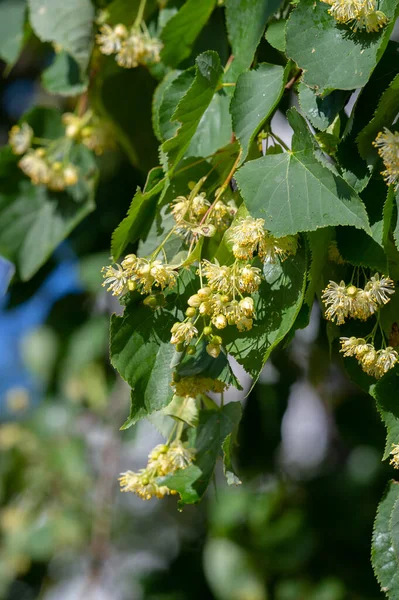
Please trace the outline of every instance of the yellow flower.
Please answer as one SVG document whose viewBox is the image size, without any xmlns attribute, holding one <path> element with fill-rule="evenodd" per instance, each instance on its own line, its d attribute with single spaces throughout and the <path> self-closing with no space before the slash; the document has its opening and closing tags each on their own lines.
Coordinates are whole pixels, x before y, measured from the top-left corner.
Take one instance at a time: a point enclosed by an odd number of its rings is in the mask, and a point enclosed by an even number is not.
<svg viewBox="0 0 399 600">
<path fill-rule="evenodd" d="M 101 52 L 106 55 L 110 55 L 116 53 L 120 51 L 123 40 L 125 40 L 128 34 L 126 28 L 122 25 L 118 25 L 114 28 L 107 24 L 104 24 L 100 29 L 100 33 L 96 37 L 96 41 L 98 45 Z"/>
<path fill-rule="evenodd" d="M 390 461 L 390 464 L 395 468 L 399 468 L 399 444 L 392 444 L 392 449 L 390 453 L 390 454 L 392 457 Z"/>
<path fill-rule="evenodd" d="M 195 397 L 200 394 L 204 394 L 210 391 L 220 393 L 229 387 L 223 382 L 206 377 L 196 376 L 182 378 L 179 382 L 174 382 L 173 385 L 175 388 L 176 395 L 182 397 Z"/>
<path fill-rule="evenodd" d="M 20 126 L 16 125 L 12 127 L 9 133 L 9 143 L 14 153 L 14 154 L 21 155 L 25 153 L 31 146 L 32 139 L 34 134 L 33 129 L 25 122 Z"/>
<path fill-rule="evenodd" d="M 203 273 L 207 279 L 209 287 L 213 290 L 216 291 L 227 293 L 231 290 L 232 285 L 231 276 L 231 268 L 225 265 L 220 265 L 216 262 L 217 263 L 212 263 L 207 260 L 202 260 L 203 269 Z"/>
<path fill-rule="evenodd" d="M 45 157 L 45 153 L 44 149 L 40 148 L 35 150 L 30 150 L 22 157 L 18 163 L 18 165 L 21 169 L 31 180 L 34 185 L 43 184 L 47 184 L 50 176 L 50 169 Z"/>
<path fill-rule="evenodd" d="M 257 291 L 261 282 L 261 278 L 260 276 L 261 270 L 248 264 L 239 270 L 238 279 L 238 288 L 240 292 L 247 293 L 252 293 Z"/>
<path fill-rule="evenodd" d="M 171 340 L 171 344 L 178 344 L 180 343 L 189 344 L 194 337 L 198 334 L 198 331 L 194 325 L 191 321 L 186 321 L 188 322 L 176 323 L 174 324 L 171 330 L 172 335 Z"/>
<path fill-rule="evenodd" d="M 116 296 L 120 296 L 128 291 L 128 282 L 125 271 L 123 269 L 118 263 L 114 266 L 116 267 L 110 266 L 103 267 L 101 271 L 104 275 L 105 279 L 102 285 L 104 287 L 108 285 L 107 291 L 112 291 L 112 295 Z"/>
<path fill-rule="evenodd" d="M 385 127 L 384 131 L 379 133 L 374 143 L 378 150 L 378 152 L 384 163 L 385 169 L 382 173 L 385 180 L 388 185 L 393 184 L 397 191 L 399 188 L 399 133 L 393 133 Z"/>
<path fill-rule="evenodd" d="M 393 280 L 388 277 L 381 276 L 377 273 L 372 277 L 371 277 L 369 282 L 366 284 L 365 291 L 370 293 L 371 298 L 377 303 L 383 305 L 389 302 L 390 298 L 389 296 L 393 294 L 395 290 Z"/>
</svg>

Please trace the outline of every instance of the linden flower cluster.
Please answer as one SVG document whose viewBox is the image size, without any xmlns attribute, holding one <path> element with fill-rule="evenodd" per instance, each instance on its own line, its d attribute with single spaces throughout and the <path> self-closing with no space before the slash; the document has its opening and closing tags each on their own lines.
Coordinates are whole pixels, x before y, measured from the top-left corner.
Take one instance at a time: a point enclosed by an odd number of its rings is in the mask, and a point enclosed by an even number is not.
<svg viewBox="0 0 399 600">
<path fill-rule="evenodd" d="M 148 456 L 148 463 L 146 467 L 138 472 L 129 471 L 122 473 L 119 479 L 122 492 L 133 492 L 143 499 L 148 500 L 155 496 L 161 498 L 170 494 L 176 494 L 176 491 L 172 490 L 165 486 L 157 484 L 157 478 L 165 476 L 173 473 L 178 470 L 187 468 L 195 460 L 195 450 L 189 447 L 180 440 L 176 439 L 170 445 L 162 444 L 155 447 Z"/>
<path fill-rule="evenodd" d="M 321 0 L 331 6 L 328 12 L 335 18 L 338 23 L 345 24 L 351 23 L 351 29 L 355 32 L 361 30 L 366 30 L 366 32 L 377 32 L 388 23 L 389 20 L 384 13 L 376 9 L 376 0 Z"/>
<path fill-rule="evenodd" d="M 119 24 L 114 27 L 105 24 L 100 27 L 100 32 L 97 36 L 96 40 L 100 50 L 103 54 L 108 55 L 115 54 L 116 61 L 118 65 L 124 68 L 134 68 L 140 65 L 148 65 L 160 62 L 160 53 L 163 46 L 161 42 L 156 38 L 152 38 L 144 25 L 140 26 L 133 26 L 129 31 L 123 24 Z"/>
<path fill-rule="evenodd" d="M 12 127 L 9 134 L 9 143 L 14 154 L 23 156 L 18 163 L 18 165 L 24 174 L 28 176 L 34 185 L 45 184 L 51 191 L 62 191 L 67 187 L 74 185 L 78 182 L 79 177 L 77 168 L 72 163 L 54 159 L 58 158 L 57 154 L 43 147 L 33 149 L 34 135 L 33 129 L 25 122 L 21 126 L 17 125 Z"/>
<path fill-rule="evenodd" d="M 130 291 L 136 290 L 142 294 L 150 294 L 154 286 L 162 289 L 175 287 L 178 274 L 171 265 L 164 264 L 159 260 L 152 260 L 144 258 L 138 258 L 134 253 L 126 256 L 122 263 L 103 267 L 102 272 L 105 279 L 103 283 L 103 287 L 108 286 L 107 291 L 112 291 L 112 295 L 116 296 L 120 296 Z"/>
<path fill-rule="evenodd" d="M 222 232 L 229 227 L 237 209 L 235 209 L 227 205 L 221 200 L 217 200 L 210 211 L 211 204 L 204 192 L 198 193 L 198 187 L 203 182 L 199 181 L 189 196 L 179 196 L 171 203 L 170 207 L 177 226 L 176 232 L 184 237 L 188 241 L 198 234 L 207 237 L 212 237 L 217 231 Z M 209 211 L 209 216 L 206 215 Z"/>
<path fill-rule="evenodd" d="M 271 263 L 275 262 L 277 258 L 284 260 L 290 255 L 295 255 L 298 247 L 298 241 L 296 236 L 288 236 L 277 238 L 268 232 L 264 227 L 265 223 L 264 219 L 249 216 L 239 220 L 236 226 L 231 227 L 228 233 L 228 238 L 232 245 L 232 250 L 235 257 L 239 260 L 247 260 L 251 259 L 256 251 L 261 260 L 267 263 Z"/>
<path fill-rule="evenodd" d="M 198 395 L 205 394 L 209 392 L 221 393 L 225 391 L 228 387 L 226 383 L 208 377 L 196 376 L 191 376 L 180 379 L 179 381 L 174 380 L 172 384 L 175 389 L 176 395 L 180 397 L 189 397 L 194 398 Z"/>
<path fill-rule="evenodd" d="M 398 362 L 398 353 L 393 348 L 389 346 L 383 349 L 376 350 L 373 344 L 367 343 L 364 338 L 349 337 L 340 337 L 341 347 L 341 351 L 345 357 L 354 356 L 358 361 L 363 371 L 377 379 L 381 378 L 384 375 Z"/>
<path fill-rule="evenodd" d="M 322 294 L 322 300 L 326 307 L 325 317 L 338 325 L 344 324 L 346 318 L 350 317 L 362 320 L 366 320 L 376 312 L 380 306 L 385 304 L 390 301 L 390 297 L 394 292 L 394 282 L 388 277 L 380 277 L 377 272 L 367 283 L 364 289 L 356 287 L 352 284 L 346 285 L 344 281 L 337 283 L 331 280 Z"/>
<path fill-rule="evenodd" d="M 63 124 L 65 125 L 65 133 L 66 137 L 84 145 L 98 155 L 102 155 L 106 149 L 114 147 L 114 141 L 110 129 L 95 115 L 91 111 L 87 111 L 82 117 L 72 113 L 64 113 L 62 117 Z"/>
<path fill-rule="evenodd" d="M 384 131 L 379 133 L 376 139 L 373 143 L 377 148 L 380 155 L 384 163 L 385 169 L 382 173 L 385 180 L 388 185 L 393 184 L 396 192 L 399 188 L 399 133 L 393 133 L 384 127 Z"/>
</svg>

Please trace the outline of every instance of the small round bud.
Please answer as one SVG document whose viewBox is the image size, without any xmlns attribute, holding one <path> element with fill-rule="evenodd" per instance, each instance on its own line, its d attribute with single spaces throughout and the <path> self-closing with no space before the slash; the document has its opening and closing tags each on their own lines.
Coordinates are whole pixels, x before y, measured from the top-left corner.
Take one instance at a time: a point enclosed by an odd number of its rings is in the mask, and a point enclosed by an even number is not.
<svg viewBox="0 0 399 600">
<path fill-rule="evenodd" d="M 122 38 L 127 37 L 127 32 L 128 34 L 126 27 L 122 24 L 117 24 L 114 29 L 114 33 L 119 37 Z"/>
<path fill-rule="evenodd" d="M 79 135 L 79 131 L 80 129 L 78 125 L 74 123 L 68 124 L 65 130 L 66 137 L 71 138 L 69 139 L 74 139 Z"/>
<path fill-rule="evenodd" d="M 352 285 L 349 285 L 347 289 L 347 293 L 349 296 L 353 296 L 356 295 L 357 291 L 357 290 L 356 286 Z"/>
<path fill-rule="evenodd" d="M 219 336 L 216 335 L 212 337 L 211 342 L 213 344 L 217 345 L 221 345 L 223 340 L 221 340 L 223 339 Z"/>
<path fill-rule="evenodd" d="M 228 295 L 222 295 L 220 298 L 221 302 L 226 303 L 227 303 L 231 300 L 230 299 Z"/>
<path fill-rule="evenodd" d="M 36 156 L 40 157 L 44 157 L 46 153 L 44 148 L 38 148 L 35 152 Z"/>
<path fill-rule="evenodd" d="M 53 170 L 59 172 L 57 171 L 61 171 L 62 167 L 62 163 L 58 161 L 57 161 L 52 164 L 52 166 Z"/>
<path fill-rule="evenodd" d="M 196 309 L 193 307 L 188 307 L 185 313 L 187 317 L 194 317 L 196 314 Z"/>
<path fill-rule="evenodd" d="M 69 165 L 64 169 L 63 173 L 64 181 L 67 186 L 71 186 L 76 184 L 78 181 L 78 174 L 76 169 L 73 165 Z"/>
<path fill-rule="evenodd" d="M 157 299 L 155 295 L 150 295 L 145 298 L 143 302 L 146 306 L 148 306 L 152 308 L 156 308 L 158 305 Z M 133 281 L 132 283 L 134 283 Z"/>
<path fill-rule="evenodd" d="M 201 299 L 198 294 L 193 294 L 188 300 L 188 305 L 191 307 L 198 307 L 201 303 L 202 302 Z"/>
<path fill-rule="evenodd" d="M 182 352 L 183 351 L 185 347 L 184 343 L 180 342 L 181 343 L 176 344 L 176 349 L 178 352 Z"/>
<path fill-rule="evenodd" d="M 128 282 L 128 287 L 129 291 L 134 291 L 136 288 L 136 283 L 134 281 L 130 280 Z M 146 301 L 147 300 L 144 300 L 144 304 L 147 304 Z"/>
<path fill-rule="evenodd" d="M 212 321 L 213 323 L 217 329 L 224 329 L 227 325 L 227 320 L 225 316 L 220 314 L 213 318 Z"/>
<path fill-rule="evenodd" d="M 203 330 L 204 335 L 208 336 L 211 335 L 213 330 L 212 327 L 208 326 L 205 326 Z"/>
<path fill-rule="evenodd" d="M 214 358 L 217 358 L 219 355 L 221 351 L 221 349 L 219 345 L 208 344 L 206 347 L 206 350 L 208 354 Z"/>
<path fill-rule="evenodd" d="M 200 288 L 197 293 L 199 297 L 203 300 L 207 298 L 208 298 L 211 293 L 211 288 L 209 287 L 202 287 L 204 288 Z"/>
<path fill-rule="evenodd" d="M 195 346 L 189 346 L 187 349 L 187 354 L 190 355 L 194 355 L 196 353 L 196 349 Z"/>
</svg>

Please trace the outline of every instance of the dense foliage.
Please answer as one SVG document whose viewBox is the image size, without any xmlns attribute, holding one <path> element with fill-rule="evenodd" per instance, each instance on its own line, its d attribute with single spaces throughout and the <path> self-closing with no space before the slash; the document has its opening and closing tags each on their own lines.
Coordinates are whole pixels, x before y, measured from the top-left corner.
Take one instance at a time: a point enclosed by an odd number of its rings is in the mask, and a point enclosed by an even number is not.
<svg viewBox="0 0 399 600">
<path fill-rule="evenodd" d="M 340 356 L 350 379 L 373 398 L 386 429 L 386 444 L 379 451 L 399 469 L 398 338 L 399 226 L 399 43 L 391 38 L 399 8 L 398 0 L 304 0 L 281 4 L 275 0 L 100 1 L 82 0 L 3 0 L 0 4 L 0 55 L 10 70 L 26 47 L 52 54 L 52 62 L 41 71 L 41 84 L 47 93 L 62 99 L 55 107 L 35 106 L 10 128 L 8 145 L 0 150 L 0 253 L 15 266 L 15 289 L 37 278 L 61 241 L 70 236 L 85 247 L 84 219 L 92 212 L 115 225 L 111 245 L 112 265 L 102 255 L 94 260 L 95 272 L 102 270 L 111 305 L 110 362 L 131 389 L 130 413 L 123 425 L 119 402 L 111 427 L 126 430 L 147 418 L 165 438 L 150 451 L 147 464 L 119 476 L 122 491 L 133 492 L 143 499 L 176 495 L 179 509 L 200 502 L 215 475 L 215 466 L 220 457 L 228 485 L 239 486 L 246 478 L 233 467 L 237 437 L 245 448 L 246 461 L 257 463 L 260 445 L 270 443 L 258 428 L 249 439 L 239 432 L 243 404 L 231 398 L 231 389 L 242 390 L 241 376 L 250 376 L 252 391 L 271 355 L 278 358 L 297 333 L 315 319 L 315 302 L 323 311 L 323 335 L 329 346 L 320 374 Z M 398 483 L 392 480 L 377 511 L 372 544 L 372 561 L 377 581 L 390 599 L 399 598 Z M 84 333 L 68 353 L 66 370 L 78 371 L 79 359 L 93 369 L 104 338 L 104 319 L 88 317 Z M 248 595 L 235 597 L 267 598 L 253 566 L 240 556 L 243 551 L 222 536 L 207 547 L 210 574 L 219 555 L 230 555 L 230 569 L 247 563 Z M 38 463 L 27 470 L 29 478 L 45 479 L 41 443 L 36 419 L 17 460 Z M 279 598 L 343 598 L 346 591 L 322 580 L 320 593 L 305 582 Z M 77 446 L 60 491 L 88 484 Z M 265 525 L 289 498 L 275 481 L 267 498 L 266 516 L 252 517 Z M 8 450 L 16 451 L 24 434 L 16 424 L 7 424 L 0 442 Z M 88 373 L 89 389 L 99 390 L 112 375 L 102 368 Z M 217 598 L 234 598 L 227 585 L 212 583 Z M 84 520 L 85 508 L 70 499 L 70 513 Z M 252 510 L 251 491 L 244 491 L 236 497 Z M 15 573 L 25 568 L 20 549 L 14 555 Z M 104 400 L 97 412 L 106 420 L 113 412 Z M 125 200 L 136 183 L 140 182 L 124 218 Z M 267 428 L 275 448 L 278 424 Z M 6 519 L 5 531 L 13 531 L 13 512 Z M 273 543 L 261 550 L 262 561 L 273 549 Z M 95 276 L 91 288 L 98 295 L 101 285 Z M 122 181 L 123 203 L 115 199 Z M 45 484 L 35 502 L 44 503 Z M 275 115 L 286 116 L 282 130 Z M 353 511 L 362 511 L 361 496 Z M 263 497 L 255 495 L 261 513 Z M 368 593 L 357 590 L 359 599 Z"/>
</svg>

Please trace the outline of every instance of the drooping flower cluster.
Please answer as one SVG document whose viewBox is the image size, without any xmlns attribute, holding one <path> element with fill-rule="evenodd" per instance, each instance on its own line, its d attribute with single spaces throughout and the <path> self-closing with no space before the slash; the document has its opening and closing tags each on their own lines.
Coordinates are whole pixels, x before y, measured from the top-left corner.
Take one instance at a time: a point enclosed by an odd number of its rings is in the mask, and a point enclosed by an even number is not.
<svg viewBox="0 0 399 600">
<path fill-rule="evenodd" d="M 322 294 L 322 299 L 326 307 L 325 317 L 330 320 L 340 325 L 345 324 L 345 319 L 349 317 L 362 320 L 366 320 L 376 312 L 380 306 L 385 304 L 390 301 L 390 297 L 394 292 L 394 282 L 388 277 L 380 277 L 377 272 L 367 283 L 364 288 L 359 288 L 351 284 L 347 285 L 342 280 L 339 284 L 331 280 Z"/>
<path fill-rule="evenodd" d="M 153 287 L 162 289 L 175 287 L 178 274 L 171 265 L 164 264 L 159 260 L 154 260 L 143 258 L 139 258 L 134 254 L 130 254 L 125 257 L 121 264 L 107 266 L 102 268 L 104 278 L 103 287 L 108 286 L 107 291 L 112 291 L 113 296 L 120 296 L 130 291 L 136 290 L 144 295 L 151 294 Z"/>
<path fill-rule="evenodd" d="M 161 498 L 170 494 L 176 494 L 176 491 L 172 490 L 166 486 L 157 484 L 157 479 L 175 472 L 179 469 L 185 469 L 191 464 L 195 458 L 195 450 L 179 440 L 174 440 L 170 445 L 162 444 L 155 447 L 148 456 L 148 462 L 146 468 L 141 469 L 137 472 L 129 471 L 121 474 L 120 480 L 121 491 L 126 492 L 133 492 L 143 499 L 148 500 L 155 496 Z"/>
<path fill-rule="evenodd" d="M 377 32 L 388 23 L 389 20 L 384 13 L 376 9 L 376 0 L 321 0 L 331 6 L 328 12 L 335 18 L 338 23 L 345 24 L 350 24 L 351 29 L 355 32 L 362 30 L 366 30 L 366 32 Z"/>
<path fill-rule="evenodd" d="M 121 23 L 113 27 L 107 24 L 103 24 L 96 39 L 98 45 L 101 52 L 106 55 L 110 55 L 115 54 L 116 61 L 118 65 L 124 68 L 134 68 L 140 65 L 148 65 L 160 62 L 160 54 L 163 44 L 156 38 L 152 38 L 143 23 L 141 26 L 133 26 L 130 30 Z"/>
<path fill-rule="evenodd" d="M 296 236 L 288 236 L 277 238 L 268 232 L 265 228 L 265 223 L 264 219 L 249 216 L 239 220 L 237 224 L 230 228 L 228 234 L 228 238 L 232 245 L 232 250 L 235 257 L 239 260 L 251 260 L 256 251 L 261 260 L 267 263 L 271 263 L 275 262 L 277 258 L 284 260 L 290 255 L 295 255 L 298 247 L 298 241 Z"/>
<path fill-rule="evenodd" d="M 95 115 L 92 111 L 87 111 L 83 116 L 79 116 L 73 113 L 64 113 L 62 119 L 65 126 L 65 133 L 66 137 L 74 140 L 79 143 L 81 143 L 98 155 L 102 155 L 106 149 L 113 148 L 115 144 L 109 126 Z"/>
<path fill-rule="evenodd" d="M 9 142 L 13 152 L 18 155 L 23 155 L 17 164 L 26 176 L 28 176 L 34 185 L 46 185 L 51 191 L 62 191 L 67 187 L 75 185 L 78 181 L 79 175 L 77 168 L 71 163 L 55 145 L 51 148 L 40 147 L 35 149 L 31 148 L 34 141 L 34 130 L 25 122 L 20 125 L 12 126 L 9 135 Z"/>
<path fill-rule="evenodd" d="M 222 200 L 218 200 L 210 210 L 211 204 L 204 192 L 198 193 L 198 184 L 188 196 L 178 196 L 171 204 L 171 210 L 177 225 L 177 233 L 188 240 L 193 238 L 193 236 L 200 235 L 207 237 L 212 237 L 218 231 L 222 232 L 229 227 L 236 211 L 235 208 L 226 205 Z M 206 215 L 209 211 L 209 216 Z"/>
<path fill-rule="evenodd" d="M 174 381 L 172 385 L 175 389 L 176 395 L 180 397 L 190 397 L 194 398 L 198 395 L 210 392 L 221 393 L 226 390 L 228 386 L 224 382 L 207 377 L 201 376 L 190 376 L 179 379 L 179 381 Z"/>
<path fill-rule="evenodd" d="M 345 357 L 354 356 L 358 361 L 363 371 L 377 379 L 380 378 L 392 368 L 393 368 L 398 361 L 398 353 L 393 348 L 389 346 L 383 349 L 376 350 L 373 344 L 367 342 L 365 338 L 347 337 L 340 337 L 341 347 L 341 351 Z"/>
<path fill-rule="evenodd" d="M 379 133 L 373 144 L 377 147 L 379 155 L 380 155 L 384 163 L 385 169 L 382 173 L 385 180 L 388 185 L 393 184 L 396 191 L 399 189 L 399 133 L 393 133 L 384 127 L 384 131 Z"/>
</svg>

